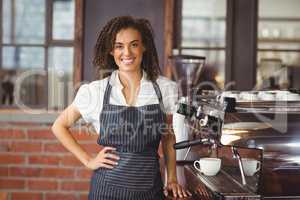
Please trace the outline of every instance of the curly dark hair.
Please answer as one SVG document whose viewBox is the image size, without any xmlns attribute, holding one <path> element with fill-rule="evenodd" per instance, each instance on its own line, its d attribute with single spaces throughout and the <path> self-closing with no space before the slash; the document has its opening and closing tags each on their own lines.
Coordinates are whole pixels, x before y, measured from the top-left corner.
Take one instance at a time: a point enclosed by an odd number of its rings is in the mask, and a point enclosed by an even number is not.
<svg viewBox="0 0 300 200">
<path fill-rule="evenodd" d="M 160 70 L 157 53 L 153 38 L 154 36 L 152 27 L 150 23 L 147 19 L 139 18 L 134 18 L 130 16 L 120 16 L 112 19 L 105 25 L 98 36 L 96 44 L 94 48 L 94 54 L 93 63 L 97 70 L 98 76 L 100 78 L 104 78 L 110 75 L 113 70 L 118 69 L 113 57 L 110 53 L 113 49 L 117 33 L 123 29 L 132 28 L 136 30 L 140 33 L 142 38 L 142 42 L 145 48 L 142 59 L 141 67 L 147 74 L 147 79 L 153 81 L 157 79 L 161 71 Z"/>
</svg>

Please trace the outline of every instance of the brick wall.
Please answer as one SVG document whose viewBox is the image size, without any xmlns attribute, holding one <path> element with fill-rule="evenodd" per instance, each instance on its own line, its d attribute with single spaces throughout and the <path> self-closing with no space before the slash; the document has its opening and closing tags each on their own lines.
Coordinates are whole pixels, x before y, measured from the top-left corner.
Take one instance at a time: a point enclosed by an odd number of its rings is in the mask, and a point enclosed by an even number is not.
<svg viewBox="0 0 300 200">
<path fill-rule="evenodd" d="M 0 124 L 0 200 L 61 200 L 86 200 L 89 188 L 89 182 L 91 171 L 87 169 L 71 154 L 64 149 L 59 143 L 51 132 L 50 127 L 46 125 L 24 124 Z M 97 135 L 90 133 L 87 128 L 82 128 L 71 130 L 74 136 L 87 151 L 94 154 L 101 149 L 96 143 Z"/>
</svg>

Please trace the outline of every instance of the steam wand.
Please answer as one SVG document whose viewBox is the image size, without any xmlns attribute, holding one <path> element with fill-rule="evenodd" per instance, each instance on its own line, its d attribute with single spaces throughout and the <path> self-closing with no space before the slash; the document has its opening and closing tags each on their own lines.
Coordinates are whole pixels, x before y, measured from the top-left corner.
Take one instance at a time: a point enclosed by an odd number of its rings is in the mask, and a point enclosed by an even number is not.
<svg viewBox="0 0 300 200">
<path fill-rule="evenodd" d="M 246 182 L 244 170 L 242 162 L 241 157 L 236 147 L 232 146 L 231 148 L 233 155 L 234 153 L 234 157 L 236 157 L 238 159 L 239 167 L 242 179 L 242 184 L 244 185 L 248 184 Z"/>
</svg>

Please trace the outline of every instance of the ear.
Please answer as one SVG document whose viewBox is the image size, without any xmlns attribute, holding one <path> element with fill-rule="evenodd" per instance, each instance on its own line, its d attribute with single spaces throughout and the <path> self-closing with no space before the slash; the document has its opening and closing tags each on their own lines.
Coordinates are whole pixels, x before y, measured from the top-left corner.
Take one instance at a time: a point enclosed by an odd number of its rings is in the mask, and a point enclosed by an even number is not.
<svg viewBox="0 0 300 200">
<path fill-rule="evenodd" d="M 113 50 L 112 52 L 111 50 L 110 55 L 114 56 Z"/>
</svg>

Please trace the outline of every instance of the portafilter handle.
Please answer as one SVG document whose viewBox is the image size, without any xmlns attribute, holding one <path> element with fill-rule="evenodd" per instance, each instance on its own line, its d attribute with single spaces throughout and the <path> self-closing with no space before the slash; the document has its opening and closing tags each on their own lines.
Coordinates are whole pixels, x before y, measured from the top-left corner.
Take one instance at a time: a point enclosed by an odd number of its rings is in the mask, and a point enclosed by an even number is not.
<svg viewBox="0 0 300 200">
<path fill-rule="evenodd" d="M 190 140 L 186 140 L 181 142 L 175 143 L 173 147 L 175 148 L 173 149 L 182 149 L 197 145 L 212 145 L 216 144 L 216 141 L 214 139 L 206 138 L 199 138 L 201 139 Z"/>
</svg>

